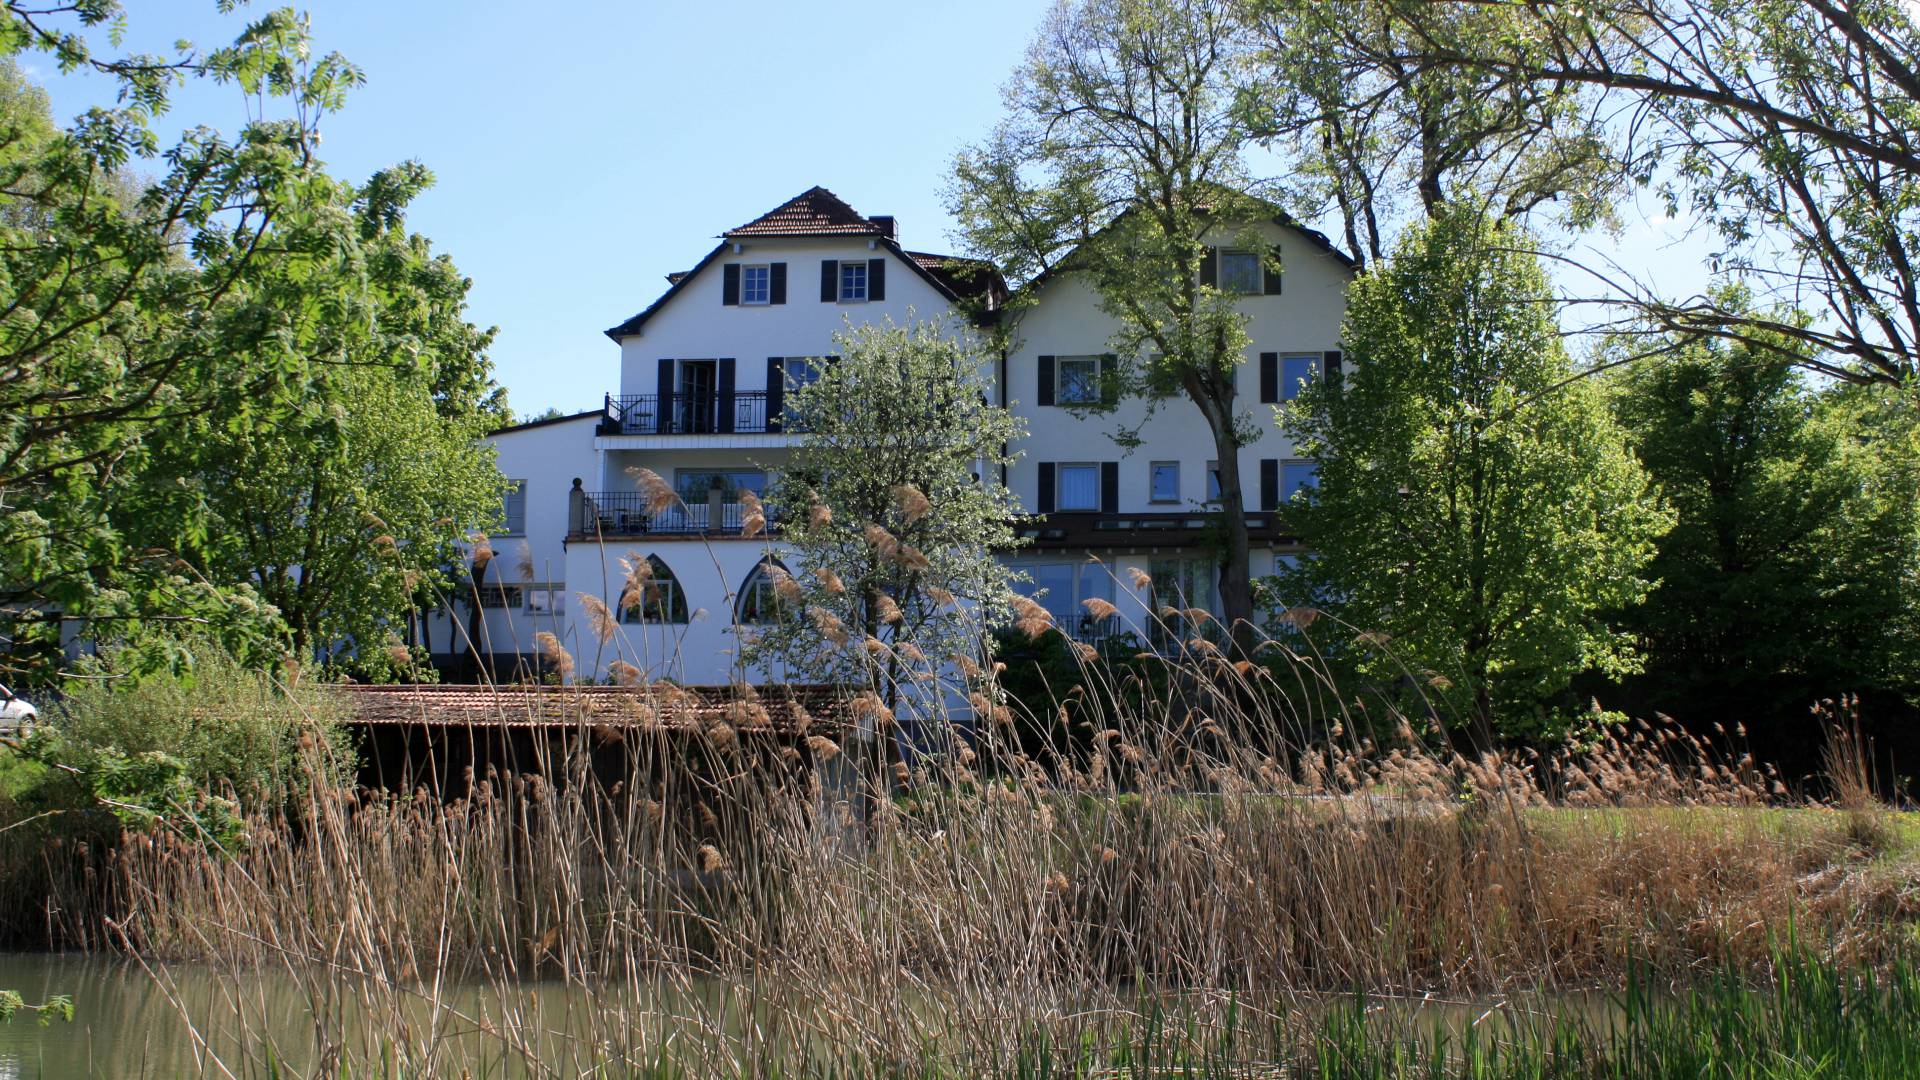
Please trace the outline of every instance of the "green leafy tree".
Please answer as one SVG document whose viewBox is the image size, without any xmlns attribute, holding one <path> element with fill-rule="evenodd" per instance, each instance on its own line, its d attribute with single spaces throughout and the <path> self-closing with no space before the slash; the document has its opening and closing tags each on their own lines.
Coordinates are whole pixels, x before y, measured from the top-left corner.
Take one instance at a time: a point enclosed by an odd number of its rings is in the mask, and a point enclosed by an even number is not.
<svg viewBox="0 0 1920 1080">
<path fill-rule="evenodd" d="M 1271 248 L 1252 223 L 1274 219 L 1278 208 L 1254 197 L 1242 155 L 1249 133 L 1236 103 L 1243 92 L 1244 55 L 1231 4 L 1218 0 L 1166 4 L 1147 0 L 1080 0 L 1055 8 L 1007 92 L 1009 114 L 990 138 L 960 155 L 948 199 L 968 246 L 1022 284 L 1057 271 L 1082 275 L 1118 326 L 1111 343 L 1119 360 L 1107 398 L 1133 394 L 1153 404 L 1184 399 L 1202 414 L 1212 438 L 1222 506 L 1244 506 L 1238 451 L 1257 430 L 1238 399 L 1235 375 L 1249 342 L 1238 298 L 1200 280 L 1208 233 L 1237 230 L 1233 245 L 1271 258 Z M 1244 649 L 1252 646 L 1252 596 L 1245 515 L 1222 513 L 1218 556 L 1223 617 Z M 1034 298 L 1029 289 L 1007 310 L 1016 334 L 1020 310 Z M 1133 432 L 1116 427 L 1111 435 L 1124 446 L 1134 442 Z"/>
<path fill-rule="evenodd" d="M 121 537 L 108 511 L 139 488 L 150 434 L 196 416 L 273 416 L 302 399 L 316 361 L 290 329 L 312 312 L 249 300 L 262 266 L 287 253 L 354 245 L 356 221 L 310 196 L 309 187 L 325 179 L 314 153 L 319 117 L 338 108 L 361 74 L 341 57 L 313 50 L 303 15 L 280 9 L 252 18 L 229 46 L 204 52 L 184 43 L 174 57 L 100 55 L 95 38 L 116 39 L 122 11 L 111 1 L 71 7 L 0 4 L 0 58 L 43 53 L 68 70 L 86 68 L 119 80 L 120 104 L 88 111 L 62 130 L 48 116 L 44 98 L 10 72 L 0 100 L 0 495 L 0 664 L 42 678 L 58 663 L 61 623 L 125 636 L 160 623 L 188 623 L 226 636 L 234 649 L 272 650 L 274 613 L 243 586 L 213 582 L 185 571 L 172 551 L 147 552 Z M 250 98 L 249 119 L 231 139 L 198 125 L 163 147 L 152 124 L 187 79 L 231 86 Z"/>
<path fill-rule="evenodd" d="M 1783 336 L 1798 343 L 1794 354 L 1814 370 L 1848 381 L 1908 384 L 1920 373 L 1920 287 L 1912 240 L 1920 205 L 1920 31 L 1911 5 L 1890 0 L 1592 0 L 1576 4 L 1515 4 L 1507 0 L 1368 0 L 1367 9 L 1400 29 L 1389 38 L 1348 37 L 1368 62 L 1494 88 L 1493 97 L 1580 89 L 1594 116 L 1624 118 L 1613 126 L 1626 140 L 1613 149 L 1626 173 L 1718 242 L 1716 262 L 1760 295 L 1783 305 L 1728 307 L 1723 294 L 1679 300 L 1605 271 L 1609 294 L 1661 328 L 1711 333 L 1761 345 Z M 1778 317 L 1781 311 L 1813 309 L 1818 318 Z"/>
<path fill-rule="evenodd" d="M 1880 708 L 1913 702 L 1920 681 L 1920 532 L 1920 446 L 1910 408 L 1882 389 L 1814 386 L 1796 371 L 1793 340 L 1737 342 L 1701 333 L 1671 336 L 1667 357 L 1626 367 L 1615 381 L 1614 408 L 1640 460 L 1678 516 L 1648 570 L 1659 581 L 1648 602 L 1624 616 L 1647 656 L 1645 671 L 1625 683 L 1634 703 L 1696 725 L 1744 722 L 1757 740 L 1782 755 L 1813 757 L 1817 735 L 1805 720 L 1815 700 L 1859 693 Z M 1714 298 L 1729 310 L 1745 311 L 1747 298 L 1734 293 Z M 1638 339 L 1614 346 L 1617 353 L 1644 348 Z M 1790 315 L 1767 313 L 1768 321 L 1789 321 Z"/>
<path fill-rule="evenodd" d="M 1392 256 L 1351 288 L 1343 339 L 1354 367 L 1343 383 L 1309 389 L 1282 417 L 1304 450 L 1320 461 L 1320 488 L 1290 504 L 1289 521 L 1313 553 L 1279 589 L 1281 597 L 1330 596 L 1344 618 L 1370 636 L 1350 653 L 1358 671 L 1388 686 L 1412 672 L 1420 694 L 1444 701 L 1444 719 L 1468 721 L 1478 742 L 1541 729 L 1571 678 L 1589 669 L 1622 674 L 1637 662 L 1626 635 L 1606 618 L 1641 601 L 1651 584 L 1643 571 L 1671 518 L 1658 506 L 1596 382 L 1576 378 L 1555 326 L 1546 280 L 1520 232 L 1456 206 L 1405 233 Z"/>
<path fill-rule="evenodd" d="M 508 415 L 483 351 L 492 337 L 463 318 L 468 282 L 420 236 L 406 233 L 403 208 L 431 179 L 423 168 L 411 164 L 378 173 L 360 189 L 315 181 L 311 195 L 353 224 L 354 244 L 278 256 L 260 267 L 236 299 L 267 312 L 299 312 L 268 350 L 238 351 L 229 360 L 240 373 L 272 368 L 288 350 L 313 359 L 301 396 L 282 408 L 186 416 L 152 434 L 142 493 L 119 501 L 113 514 L 121 534 L 137 544 L 178 552 L 205 580 L 245 584 L 278 611 L 301 658 L 349 658 L 362 672 L 383 673 L 405 639 L 406 617 L 420 591 L 454 586 L 461 537 L 496 524 L 504 484 L 480 438 Z"/>
<path fill-rule="evenodd" d="M 798 434 L 789 465 L 775 479 L 771 498 L 780 515 L 778 545 L 796 556 L 793 576 L 777 578 L 763 623 L 745 628 L 747 663 L 775 665 L 804 678 L 865 688 L 894 710 L 915 685 L 913 676 L 935 670 L 954 655 L 980 655 L 983 629 L 1005 621 L 1012 600 L 1011 573 L 995 554 L 1018 546 L 1012 524 L 1018 505 L 995 477 L 1023 428 L 1007 411 L 988 403 L 985 356 L 941 326 L 923 323 L 907 327 L 868 325 L 837 336 L 840 358 L 824 363 L 816 381 L 788 392 L 785 416 Z"/>
<path fill-rule="evenodd" d="M 1248 0 L 1242 5 L 1253 46 L 1254 90 L 1244 98 L 1254 135 L 1286 158 L 1286 191 L 1308 220 L 1337 217 L 1349 252 L 1366 264 L 1382 259 L 1399 225 L 1421 219 L 1449 200 L 1465 194 L 1496 216 L 1524 220 L 1547 208 L 1559 209 L 1566 223 L 1582 226 L 1609 218 L 1623 167 L 1608 127 L 1591 107 L 1599 91 L 1581 85 L 1519 79 L 1481 68 L 1412 62 L 1404 54 L 1439 33 L 1455 40 L 1497 39 L 1525 25 L 1528 9 L 1512 4 L 1403 4 L 1379 0 Z"/>
</svg>

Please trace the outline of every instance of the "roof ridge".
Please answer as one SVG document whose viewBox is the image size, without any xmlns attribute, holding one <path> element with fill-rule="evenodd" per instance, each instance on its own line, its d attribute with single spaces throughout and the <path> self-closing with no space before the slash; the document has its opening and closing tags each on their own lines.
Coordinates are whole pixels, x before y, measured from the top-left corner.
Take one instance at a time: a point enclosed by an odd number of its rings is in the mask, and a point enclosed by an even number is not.
<svg viewBox="0 0 1920 1080">
<path fill-rule="evenodd" d="M 822 185 L 816 185 L 747 223 L 719 234 L 724 238 L 759 235 L 885 235 L 880 226 L 856 210 L 843 199 Z"/>
</svg>

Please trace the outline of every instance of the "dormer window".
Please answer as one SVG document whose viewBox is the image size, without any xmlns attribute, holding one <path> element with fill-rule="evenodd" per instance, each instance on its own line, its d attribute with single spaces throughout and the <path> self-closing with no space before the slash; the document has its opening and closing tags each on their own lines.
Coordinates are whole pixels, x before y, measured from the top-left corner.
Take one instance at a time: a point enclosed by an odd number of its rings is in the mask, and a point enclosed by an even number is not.
<svg viewBox="0 0 1920 1080">
<path fill-rule="evenodd" d="M 765 305 L 770 302 L 771 288 L 771 265 L 747 265 L 742 268 L 740 300 L 741 305 Z"/>
<path fill-rule="evenodd" d="M 868 300 L 868 267 L 865 262 L 843 261 L 839 267 L 840 282 L 838 300 L 843 303 L 852 302 L 864 302 Z"/>
</svg>

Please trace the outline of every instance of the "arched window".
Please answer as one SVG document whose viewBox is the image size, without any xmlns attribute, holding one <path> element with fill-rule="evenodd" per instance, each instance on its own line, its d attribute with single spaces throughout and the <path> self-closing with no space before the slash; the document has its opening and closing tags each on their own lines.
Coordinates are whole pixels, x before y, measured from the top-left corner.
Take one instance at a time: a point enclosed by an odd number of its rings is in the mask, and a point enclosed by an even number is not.
<svg viewBox="0 0 1920 1080">
<path fill-rule="evenodd" d="M 738 623 L 745 625 L 766 624 L 780 621 L 786 614 L 787 602 L 781 598 L 776 587 L 775 571 L 791 576 L 780 560 L 769 557 L 760 561 L 749 574 L 738 593 L 736 608 Z"/>
<path fill-rule="evenodd" d="M 684 624 L 689 622 L 689 611 L 685 595 L 680 583 L 666 563 L 656 555 L 649 555 L 644 562 L 635 563 L 623 587 L 619 605 L 619 620 L 623 623 L 659 623 Z"/>
</svg>

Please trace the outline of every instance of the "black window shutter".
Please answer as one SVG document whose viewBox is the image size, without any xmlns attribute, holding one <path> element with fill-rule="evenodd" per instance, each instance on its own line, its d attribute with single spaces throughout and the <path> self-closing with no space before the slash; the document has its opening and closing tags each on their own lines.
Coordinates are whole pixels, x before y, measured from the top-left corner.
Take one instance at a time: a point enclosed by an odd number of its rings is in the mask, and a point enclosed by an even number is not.
<svg viewBox="0 0 1920 1080">
<path fill-rule="evenodd" d="M 1264 404 L 1279 403 L 1279 371 L 1278 354 L 1274 352 L 1262 352 L 1260 356 L 1259 387 L 1259 401 Z"/>
<path fill-rule="evenodd" d="M 1052 406 L 1055 402 L 1055 357 L 1051 355 L 1040 355 L 1038 359 L 1038 369 L 1037 404 L 1041 406 Z"/>
<path fill-rule="evenodd" d="M 779 432 L 784 403 L 785 376 L 784 357 L 768 357 L 767 362 L 766 395 L 766 430 L 770 432 Z"/>
<path fill-rule="evenodd" d="M 656 433 L 667 433 L 671 431 L 670 418 L 672 412 L 673 384 L 675 361 L 671 359 L 659 359 L 657 370 L 657 394 L 655 412 Z"/>
<path fill-rule="evenodd" d="M 1282 274 L 1278 266 L 1278 250 L 1273 251 L 1271 263 L 1263 261 L 1264 295 L 1280 295 L 1282 291 Z"/>
<path fill-rule="evenodd" d="M 839 264 L 837 260 L 824 260 L 821 264 L 820 298 L 822 302 L 836 302 L 838 298 L 838 272 Z"/>
<path fill-rule="evenodd" d="M 1038 463 L 1037 513 L 1050 514 L 1055 511 L 1056 494 L 1056 482 L 1055 463 L 1043 461 Z"/>
<path fill-rule="evenodd" d="M 736 362 L 734 358 L 720 358 L 716 365 L 716 421 L 714 430 L 723 433 L 732 433 L 735 429 L 736 412 L 735 408 Z"/>
<path fill-rule="evenodd" d="M 740 280 L 740 266 L 736 264 L 724 264 L 723 269 L 723 277 L 722 300 L 723 305 L 731 306 L 739 304 Z"/>
<path fill-rule="evenodd" d="M 1207 247 L 1203 255 L 1200 270 L 1200 284 L 1204 286 L 1215 286 L 1217 282 L 1217 268 L 1218 248 Z"/>
<path fill-rule="evenodd" d="M 787 266 L 785 262 L 775 262 L 770 265 L 770 272 L 769 303 L 774 304 L 786 304 Z"/>
<path fill-rule="evenodd" d="M 883 301 L 885 297 L 885 273 L 886 263 L 884 258 L 876 258 L 868 260 L 868 300 L 873 301 Z"/>
<path fill-rule="evenodd" d="M 1279 459 L 1261 459 L 1259 467 L 1260 509 L 1264 511 L 1273 511 L 1279 506 Z"/>
<path fill-rule="evenodd" d="M 1341 350 L 1330 350 L 1323 353 L 1323 373 L 1331 384 L 1337 385 L 1343 375 L 1343 355 Z"/>
<path fill-rule="evenodd" d="M 1099 368 L 1101 404 L 1108 406 L 1116 405 L 1118 401 L 1117 368 L 1117 355 L 1108 353 L 1101 356 Z"/>
<path fill-rule="evenodd" d="M 1110 514 L 1118 512 L 1119 494 L 1119 462 L 1109 461 L 1101 463 L 1101 512 Z"/>
</svg>

